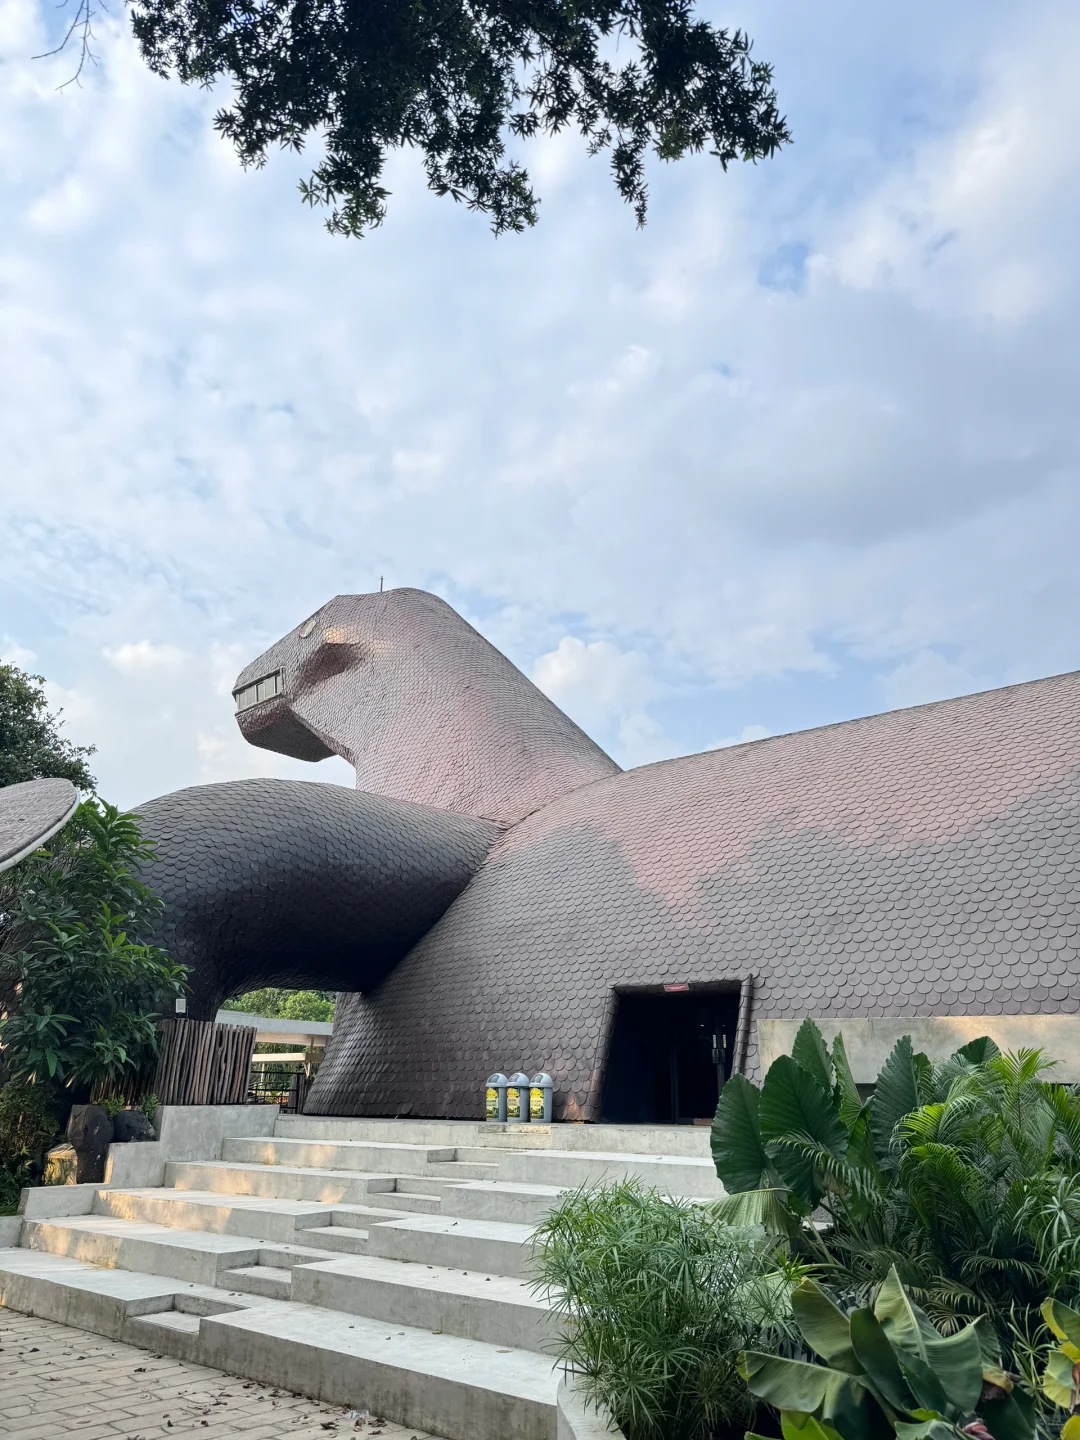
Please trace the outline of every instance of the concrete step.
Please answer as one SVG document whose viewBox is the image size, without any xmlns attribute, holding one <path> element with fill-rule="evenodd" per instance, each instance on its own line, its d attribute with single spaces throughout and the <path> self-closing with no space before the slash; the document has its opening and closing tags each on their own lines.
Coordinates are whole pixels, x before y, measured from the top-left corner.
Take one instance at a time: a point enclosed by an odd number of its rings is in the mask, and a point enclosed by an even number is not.
<svg viewBox="0 0 1080 1440">
<path fill-rule="evenodd" d="M 360 1406 L 395 1422 L 454 1440 L 556 1440 L 555 1397 L 559 1378 L 549 1357 L 406 1326 L 391 1327 L 385 1322 L 292 1302 L 283 1305 L 265 1301 L 259 1308 L 202 1320 L 200 1362 L 343 1406 Z"/>
<path fill-rule="evenodd" d="M 283 1138 L 303 1138 L 322 1141 L 359 1140 L 453 1146 L 460 1150 L 551 1149 L 595 1153 L 710 1158 L 708 1125 L 523 1124 L 492 1124 L 481 1121 L 400 1120 L 288 1115 L 277 1118 L 275 1134 Z"/>
<path fill-rule="evenodd" d="M 379 1194 L 378 1201 L 380 1206 L 402 1213 L 439 1213 L 442 1201 L 439 1194 L 420 1192 L 412 1193 L 394 1189 L 396 1191 Z"/>
<path fill-rule="evenodd" d="M 513 1148 L 523 1144 L 538 1149 L 552 1133 L 558 1136 L 566 1129 L 579 1127 L 509 1124 L 494 1124 L 484 1121 L 389 1119 L 303 1116 L 278 1116 L 274 1134 L 283 1138 L 299 1138 L 331 1142 L 342 1140 L 383 1141 L 487 1148 L 493 1150 Z"/>
<path fill-rule="evenodd" d="M 260 1241 L 223 1236 L 209 1232 L 191 1232 L 163 1226 L 90 1215 L 76 1218 L 28 1222 L 24 1227 L 24 1244 L 29 1248 L 98 1265 L 215 1287 L 221 1270 L 260 1263 Z"/>
<path fill-rule="evenodd" d="M 221 1160 L 247 1163 L 278 1164 L 302 1168 L 349 1170 L 391 1174 L 423 1174 L 432 1166 L 454 1162 L 455 1148 L 447 1146 L 428 1146 L 376 1141 L 351 1141 L 321 1142 L 282 1138 L 226 1138 L 222 1143 Z"/>
<path fill-rule="evenodd" d="M 21 1249 L 0 1252 L 0 1303 L 34 1314 L 340 1405 L 369 1410 L 404 1425 L 457 1440 L 556 1440 L 556 1376 L 550 1358 L 505 1344 L 493 1344 L 387 1320 L 161 1279 L 155 1276 L 96 1266 L 60 1255 Z M 469 1303 L 459 1277 L 459 1305 Z M 203 1232 L 203 1243 L 224 1240 Z"/>
<path fill-rule="evenodd" d="M 543 1150 L 509 1152 L 501 1157 L 498 1180 L 572 1188 L 589 1184 L 608 1183 L 627 1178 L 636 1178 L 643 1184 L 669 1194 L 695 1198 L 720 1198 L 726 1193 L 716 1174 L 712 1160 L 691 1156 L 671 1156 L 640 1154 L 610 1154 L 599 1152 Z"/>
<path fill-rule="evenodd" d="M 78 1260 L 27 1249 L 0 1250 L 0 1305 L 119 1340 L 127 1318 L 171 1308 L 178 1283 L 160 1276 L 103 1269 Z"/>
<path fill-rule="evenodd" d="M 94 1213 L 125 1220 L 139 1221 L 192 1231 L 204 1231 L 263 1239 L 280 1243 L 293 1242 L 298 1227 L 305 1229 L 332 1222 L 332 1207 L 325 1204 L 246 1196 L 224 1197 L 219 1193 L 159 1188 L 132 1190 L 101 1190 L 95 1198 Z"/>
<path fill-rule="evenodd" d="M 222 1313 L 243 1308 L 249 1302 L 237 1294 L 159 1276 L 97 1266 L 65 1256 L 24 1249 L 0 1251 L 0 1305 L 114 1339 L 127 1338 L 127 1327 L 134 1318 L 169 1312 L 176 1308 L 195 1316 Z"/>
<path fill-rule="evenodd" d="M 324 1142 L 355 1141 L 403 1143 L 454 1147 L 481 1143 L 485 1126 L 483 1121 L 391 1119 L 294 1115 L 279 1115 L 275 1124 L 275 1136 L 285 1139 L 299 1139 Z"/>
<path fill-rule="evenodd" d="M 173 1310 L 129 1319 L 124 1329 L 125 1343 L 159 1352 L 192 1363 L 198 1363 L 200 1344 L 201 1316 Z"/>
<path fill-rule="evenodd" d="M 222 1285 L 232 1289 L 264 1298 L 279 1300 L 291 1299 L 293 1271 L 287 1268 L 260 1264 L 223 1271 L 220 1277 Z"/>
<path fill-rule="evenodd" d="M 330 1212 L 330 1225 L 366 1229 L 375 1224 L 400 1219 L 403 1212 L 381 1206 L 358 1206 L 334 1206 Z"/>
<path fill-rule="evenodd" d="M 560 1187 L 499 1181 L 480 1180 L 465 1182 L 442 1191 L 438 1213 L 444 1215 L 531 1225 L 537 1225 L 567 1192 Z"/>
<path fill-rule="evenodd" d="M 291 1297 L 298 1302 L 431 1331 L 541 1353 L 557 1339 L 558 1322 L 549 1305 L 523 1280 L 365 1255 L 302 1266 L 294 1272 Z"/>
<path fill-rule="evenodd" d="M 432 1163 L 425 1173 L 425 1178 L 446 1179 L 456 1181 L 494 1179 L 500 1177 L 500 1164 L 497 1160 L 490 1163 L 479 1163 L 456 1161 L 442 1163 Z"/>
<path fill-rule="evenodd" d="M 364 1254 L 368 1251 L 370 1231 L 351 1225 L 339 1225 L 335 1224 L 302 1232 L 300 1237 L 310 1248 L 348 1254 Z"/>
<path fill-rule="evenodd" d="M 395 1178 L 389 1174 L 257 1163 L 248 1164 L 219 1160 L 195 1162 L 170 1162 L 166 1165 L 165 1184 L 171 1187 L 224 1194 L 327 1203 L 363 1203 L 368 1196 L 395 1191 Z"/>
<path fill-rule="evenodd" d="M 202 1286 L 219 1287 L 224 1271 L 262 1264 L 291 1268 L 295 1264 L 324 1259 L 325 1251 L 299 1244 L 283 1245 L 252 1238 L 224 1236 L 204 1231 L 192 1232 L 170 1227 L 93 1215 L 75 1218 L 26 1222 L 23 1243 L 30 1249 L 83 1261 L 89 1264 L 153 1275 Z"/>
<path fill-rule="evenodd" d="M 373 1226 L 368 1232 L 366 1253 L 391 1259 L 428 1264 L 486 1274 L 519 1277 L 525 1273 L 530 1257 L 532 1230 L 529 1226 L 452 1217 L 419 1215 Z"/>
</svg>

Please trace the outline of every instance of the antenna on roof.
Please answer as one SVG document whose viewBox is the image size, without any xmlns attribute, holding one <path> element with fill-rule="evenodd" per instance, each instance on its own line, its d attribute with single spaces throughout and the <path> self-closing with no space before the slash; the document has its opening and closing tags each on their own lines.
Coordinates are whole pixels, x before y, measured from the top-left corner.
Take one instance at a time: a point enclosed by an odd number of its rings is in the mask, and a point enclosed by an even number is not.
<svg viewBox="0 0 1080 1440">
<path fill-rule="evenodd" d="M 383 581 L 384 577 L 380 575 L 380 593 L 384 592 L 383 591 Z"/>
</svg>

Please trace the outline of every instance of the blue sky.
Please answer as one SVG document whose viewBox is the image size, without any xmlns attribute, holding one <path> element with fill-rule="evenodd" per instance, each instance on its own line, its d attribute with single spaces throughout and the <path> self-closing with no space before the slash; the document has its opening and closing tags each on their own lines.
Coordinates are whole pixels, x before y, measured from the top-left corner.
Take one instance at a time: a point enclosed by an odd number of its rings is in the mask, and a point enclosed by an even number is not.
<svg viewBox="0 0 1080 1440">
<path fill-rule="evenodd" d="M 342 761 L 309 767 L 245 747 L 231 720 L 230 682 L 248 660 L 334 593 L 408 583 L 442 593 L 626 765 L 1080 667 L 1077 286 L 1080 243 L 1080 9 L 1064 0 L 881 8 L 775 0 L 703 8 L 717 22 L 744 26 L 770 61 L 796 143 L 771 163 L 723 172 L 706 156 L 651 170 L 652 220 L 640 233 L 598 162 L 571 135 L 524 150 L 544 203 L 534 232 L 493 240 L 482 218 L 428 195 L 411 156 L 392 161 L 388 223 L 362 243 L 331 238 L 298 199 L 295 156 L 245 175 L 209 123 L 221 100 L 150 76 L 134 54 L 119 6 L 99 24 L 100 63 L 80 87 L 57 91 L 70 62 L 39 60 L 52 7 L 0 0 L 0 655 L 44 672 L 74 739 L 97 743 L 101 793 L 128 805 L 178 786 L 266 772 L 349 783 Z"/>
</svg>

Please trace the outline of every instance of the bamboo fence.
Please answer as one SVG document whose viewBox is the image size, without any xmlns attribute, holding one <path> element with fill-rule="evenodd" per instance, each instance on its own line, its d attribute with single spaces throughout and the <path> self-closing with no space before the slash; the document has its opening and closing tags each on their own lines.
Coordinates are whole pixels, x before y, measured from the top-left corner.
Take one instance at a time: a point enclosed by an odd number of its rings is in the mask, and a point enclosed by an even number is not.
<svg viewBox="0 0 1080 1440">
<path fill-rule="evenodd" d="M 247 1095 L 249 1074 L 257 1031 L 253 1027 L 179 1018 L 158 1021 L 159 1045 L 158 1063 L 152 1082 L 145 1088 L 153 1092 L 161 1105 L 213 1105 L 244 1104 Z"/>
</svg>

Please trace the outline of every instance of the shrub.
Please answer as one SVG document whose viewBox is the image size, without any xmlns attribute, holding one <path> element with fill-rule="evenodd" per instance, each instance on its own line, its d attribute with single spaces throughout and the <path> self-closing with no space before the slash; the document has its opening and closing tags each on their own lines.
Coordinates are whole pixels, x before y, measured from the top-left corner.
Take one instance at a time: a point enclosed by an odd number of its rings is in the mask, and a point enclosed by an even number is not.
<svg viewBox="0 0 1080 1440">
<path fill-rule="evenodd" d="M 978 1323 L 973 1323 L 945 1338 L 905 1293 L 894 1268 L 879 1290 L 874 1306 L 845 1314 L 815 1282 L 805 1279 L 792 1296 L 793 1313 L 805 1342 L 825 1365 L 750 1351 L 741 1356 L 740 1368 L 753 1395 L 780 1409 L 784 1440 L 871 1440 L 891 1434 L 909 1440 L 1035 1440 L 1032 1401 L 993 1360 L 987 1361 Z"/>
<path fill-rule="evenodd" d="M 21 1187 L 35 1182 L 41 1174 L 46 1150 L 58 1134 L 59 1125 L 51 1104 L 52 1097 L 48 1087 L 10 1079 L 0 1090 L 0 1214 L 15 1212 Z"/>
<path fill-rule="evenodd" d="M 308 1021 L 329 1022 L 333 1020 L 335 1004 L 333 995 L 329 992 L 310 990 L 294 990 L 278 987 L 266 987 L 235 996 L 224 1002 L 221 1008 L 273 1018 L 290 1019 L 303 1022 Z"/>
<path fill-rule="evenodd" d="M 713 1129 L 713 1151 L 718 1173 L 732 1195 L 719 1208 L 729 1218 L 756 1219 L 792 1237 L 797 1252 L 814 1260 L 839 1294 L 856 1303 L 868 1303 L 894 1265 L 902 1282 L 944 1331 L 956 1331 L 966 1318 L 986 1314 L 996 1326 L 1009 1363 L 1020 1368 L 1038 1324 L 1038 1307 L 1044 1295 L 1075 1298 L 1080 1284 L 1080 1102 L 1074 1090 L 1045 1079 L 1050 1063 L 1036 1050 L 1003 1055 L 988 1038 L 972 1042 L 938 1065 L 914 1052 L 908 1036 L 900 1040 L 884 1065 L 870 1100 L 861 1101 L 839 1036 L 830 1053 L 814 1023 L 804 1022 L 791 1053 L 773 1063 L 760 1090 L 742 1077 L 729 1079 L 722 1092 Z M 818 1207 L 827 1219 L 824 1226 L 808 1223 Z"/>
<path fill-rule="evenodd" d="M 186 971 L 148 941 L 162 905 L 143 882 L 142 872 L 153 860 L 153 847 L 141 837 L 135 817 L 94 799 L 81 804 L 69 824 L 42 849 L 0 877 L 0 993 L 18 993 L 8 1016 L 0 1022 L 0 1037 L 11 1074 L 65 1088 L 67 1103 L 88 1097 L 95 1084 L 113 1084 L 142 1067 L 156 1052 L 156 1008 L 184 990 Z"/>
<path fill-rule="evenodd" d="M 536 1279 L 564 1320 L 557 1356 L 578 1376 L 587 1403 L 606 1408 L 631 1440 L 700 1440 L 752 1415 L 752 1404 L 736 1369 L 739 1351 L 755 1344 L 784 1350 L 793 1338 L 788 1295 L 802 1273 L 757 1231 L 740 1230 L 716 1218 L 708 1207 L 663 1197 L 631 1181 L 612 1186 L 576 1191 L 551 1213 L 537 1231 Z"/>
</svg>

